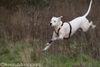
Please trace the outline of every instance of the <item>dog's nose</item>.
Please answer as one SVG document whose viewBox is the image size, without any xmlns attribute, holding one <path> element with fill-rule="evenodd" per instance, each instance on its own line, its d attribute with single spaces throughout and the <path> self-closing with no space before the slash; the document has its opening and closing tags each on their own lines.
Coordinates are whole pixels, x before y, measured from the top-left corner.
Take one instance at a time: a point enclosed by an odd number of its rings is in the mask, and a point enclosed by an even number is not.
<svg viewBox="0 0 100 67">
<path fill-rule="evenodd" d="M 53 23 L 49 23 L 50 27 L 52 24 Z"/>
</svg>

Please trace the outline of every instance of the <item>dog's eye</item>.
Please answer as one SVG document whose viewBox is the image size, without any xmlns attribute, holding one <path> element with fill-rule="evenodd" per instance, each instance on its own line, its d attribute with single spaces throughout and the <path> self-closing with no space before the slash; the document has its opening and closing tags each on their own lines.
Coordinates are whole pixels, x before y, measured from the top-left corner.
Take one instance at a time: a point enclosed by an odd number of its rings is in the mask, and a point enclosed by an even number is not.
<svg viewBox="0 0 100 67">
<path fill-rule="evenodd" d="M 56 22 L 55 20 L 54 22 Z"/>
</svg>

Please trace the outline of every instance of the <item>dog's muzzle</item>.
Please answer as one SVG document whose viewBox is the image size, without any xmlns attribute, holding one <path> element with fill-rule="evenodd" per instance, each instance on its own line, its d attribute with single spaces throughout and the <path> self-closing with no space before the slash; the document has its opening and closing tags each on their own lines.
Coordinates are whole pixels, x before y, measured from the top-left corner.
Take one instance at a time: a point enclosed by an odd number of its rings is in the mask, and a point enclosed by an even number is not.
<svg viewBox="0 0 100 67">
<path fill-rule="evenodd" d="M 50 27 L 52 24 L 53 23 L 49 23 Z"/>
</svg>

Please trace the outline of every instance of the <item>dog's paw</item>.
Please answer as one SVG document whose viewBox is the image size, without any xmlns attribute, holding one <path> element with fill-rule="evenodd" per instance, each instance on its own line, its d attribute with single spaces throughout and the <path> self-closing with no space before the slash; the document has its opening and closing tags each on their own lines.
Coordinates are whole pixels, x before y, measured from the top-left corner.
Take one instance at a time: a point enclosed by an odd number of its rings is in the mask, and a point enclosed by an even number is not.
<svg viewBox="0 0 100 67">
<path fill-rule="evenodd" d="M 45 51 L 49 48 L 51 44 L 47 43 L 45 48 L 42 50 Z"/>
<path fill-rule="evenodd" d="M 92 28 L 93 30 L 96 26 L 97 25 L 92 25 Z"/>
<path fill-rule="evenodd" d="M 46 43 L 45 46 L 47 46 L 51 43 Z"/>
<path fill-rule="evenodd" d="M 43 50 L 44 51 L 46 51 L 49 47 L 50 46 L 46 46 Z"/>
<path fill-rule="evenodd" d="M 93 30 L 95 27 L 97 26 L 95 25 L 94 25 L 92 21 L 90 23 Z"/>
</svg>

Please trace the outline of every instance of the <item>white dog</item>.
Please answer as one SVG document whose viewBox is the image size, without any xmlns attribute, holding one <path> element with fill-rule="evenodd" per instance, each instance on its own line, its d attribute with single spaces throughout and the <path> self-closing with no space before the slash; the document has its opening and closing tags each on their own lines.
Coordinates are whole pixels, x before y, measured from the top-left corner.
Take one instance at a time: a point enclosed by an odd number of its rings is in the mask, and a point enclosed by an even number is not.
<svg viewBox="0 0 100 67">
<path fill-rule="evenodd" d="M 49 43 L 47 43 L 45 48 L 42 50 L 46 50 L 50 47 L 51 43 L 52 42 L 58 39 L 70 38 L 68 37 L 72 36 L 80 27 L 85 33 L 90 27 L 94 28 L 97 26 L 93 25 L 92 20 L 90 23 L 86 17 L 89 13 L 91 8 L 92 0 L 91 0 L 88 11 L 87 12 L 85 15 L 78 17 L 74 19 L 68 23 L 63 23 L 61 20 L 62 16 L 60 17 L 52 17 L 50 24 L 50 25 L 54 27 L 55 31 L 53 33 L 52 39 L 47 42 Z"/>
</svg>

